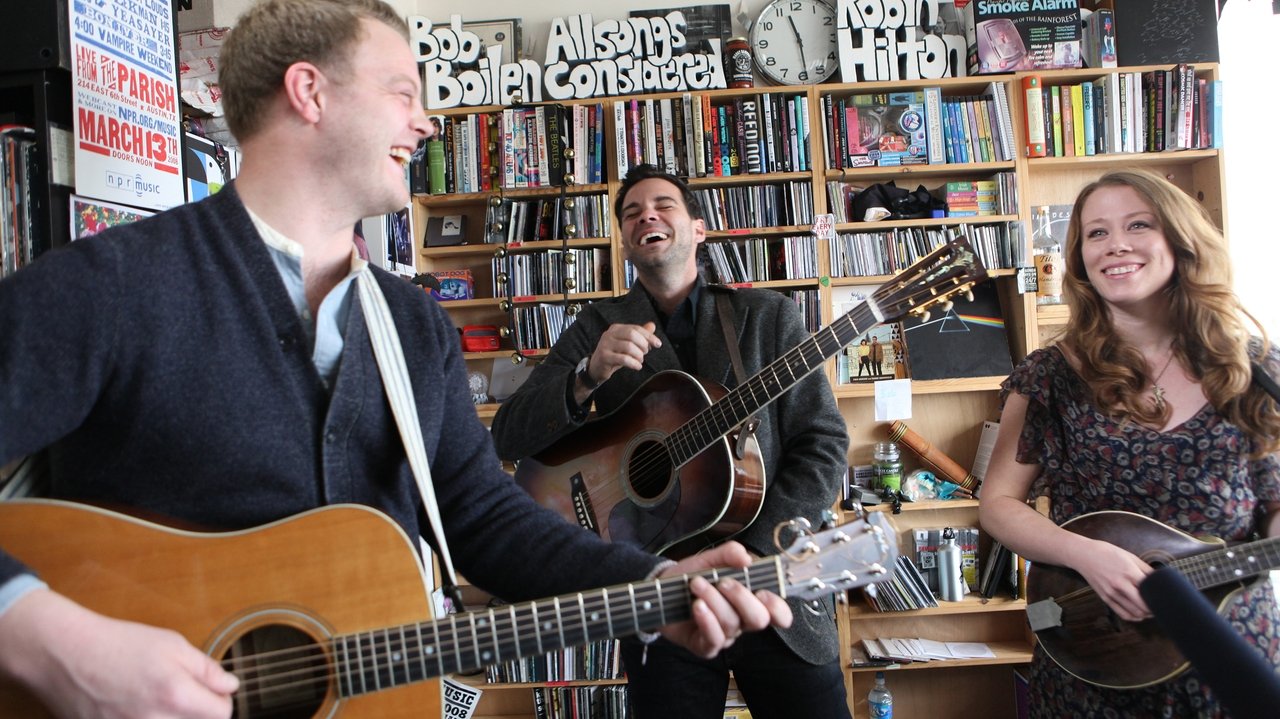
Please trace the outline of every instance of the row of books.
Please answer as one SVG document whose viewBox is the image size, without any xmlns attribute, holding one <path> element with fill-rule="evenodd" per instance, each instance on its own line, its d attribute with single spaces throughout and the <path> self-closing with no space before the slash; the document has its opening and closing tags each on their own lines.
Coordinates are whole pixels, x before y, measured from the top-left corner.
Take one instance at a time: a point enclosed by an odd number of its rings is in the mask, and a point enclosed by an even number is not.
<svg viewBox="0 0 1280 719">
<path fill-rule="evenodd" d="M 435 115 L 431 120 L 438 125 L 438 133 L 411 161 L 410 176 L 411 192 L 435 194 L 486 192 L 498 189 L 519 189 L 603 182 L 604 105 L 574 105 L 546 104 L 529 107 L 509 107 L 499 111 L 449 116 Z"/>
<path fill-rule="evenodd" d="M 961 180 L 948 182 L 931 192 L 933 197 L 944 202 L 946 206 L 946 216 L 976 216 L 1018 213 L 1018 195 L 1016 174 L 1008 171 L 994 173 L 988 180 Z M 838 180 L 831 180 L 826 183 L 828 206 L 837 223 L 845 223 L 865 221 L 864 217 L 857 217 L 855 200 L 868 189 L 865 184 Z"/>
<path fill-rule="evenodd" d="M 517 244 L 525 242 L 580 238 L 608 238 L 611 233 L 611 204 L 605 192 L 563 197 L 553 196 L 524 200 L 503 199 L 499 202 L 490 204 L 486 212 L 485 242 L 495 244 Z"/>
<path fill-rule="evenodd" d="M 491 260 L 495 297 L 515 298 L 571 292 L 589 292 L 604 291 L 608 289 L 609 253 L 605 248 L 566 249 L 518 253 L 509 253 Z"/>
<path fill-rule="evenodd" d="M 534 706 L 536 719 L 627 719 L 630 715 L 625 685 L 595 685 L 571 687 L 540 687 L 534 689 Z"/>
<path fill-rule="evenodd" d="M 915 91 L 851 95 L 846 97 L 826 95 L 822 98 L 824 120 L 821 124 L 827 168 L 836 170 L 863 167 L 1012 161 L 1016 157 L 1010 107 L 1003 82 L 992 82 L 984 95 L 944 96 L 940 87 L 929 87 Z"/>
<path fill-rule="evenodd" d="M 537 656 L 507 661 L 486 668 L 486 681 L 490 683 L 549 682 L 586 681 L 618 679 L 624 677 L 618 640 L 604 640 L 590 643 L 583 646 L 567 648 Z"/>
<path fill-rule="evenodd" d="M 1196 77 L 1194 65 L 1180 64 L 1168 69 L 1112 73 L 1093 81 L 1037 89 L 1034 85 L 1038 77 L 1031 78 L 1028 102 L 1041 101 L 1041 112 L 1028 116 L 1031 156 L 1083 156 L 1108 153 L 1157 152 L 1176 150 L 1218 148 L 1222 146 L 1222 81 Z M 1042 131 L 1029 126 L 1042 119 Z"/>
<path fill-rule="evenodd" d="M 870 606 L 877 611 L 882 612 L 914 610 L 938 606 L 937 600 L 926 585 L 923 577 L 911 559 L 900 554 L 896 559 L 893 576 L 889 581 L 876 584 L 874 590 L 864 592 Z"/>
<path fill-rule="evenodd" d="M 741 241 L 717 242 L 705 244 L 714 281 L 726 284 L 736 284 L 789 279 L 811 278 L 817 276 L 817 240 L 812 234 L 771 239 L 753 238 Z"/>
<path fill-rule="evenodd" d="M 616 159 L 620 178 L 633 166 L 643 163 L 656 165 L 673 174 L 691 177 L 717 177 L 776 172 L 797 172 L 810 170 L 809 144 L 810 120 L 806 95 L 762 94 L 734 99 L 714 105 L 710 96 L 684 93 L 678 98 L 620 100 L 614 103 Z"/>
<path fill-rule="evenodd" d="M 823 326 L 820 297 L 818 290 L 787 290 L 782 293 L 791 299 L 797 306 L 801 312 L 807 331 L 814 334 Z"/>
<path fill-rule="evenodd" d="M 517 305 L 512 308 L 512 320 L 513 338 L 518 348 L 525 349 L 550 349 L 569 325 L 573 322 L 576 315 L 566 312 L 566 308 L 563 304 L 549 303 L 538 303 L 531 305 Z"/>
<path fill-rule="evenodd" d="M 857 277 L 891 275 L 907 267 L 934 249 L 962 235 L 967 238 L 987 269 L 1015 267 L 1021 240 L 1020 222 L 1000 222 L 983 225 L 896 228 L 869 232 L 842 232 L 829 241 L 830 277 Z"/>
<path fill-rule="evenodd" d="M 707 230 L 716 231 L 811 225 L 814 221 L 812 185 L 808 182 L 788 181 L 787 182 L 697 189 L 693 193 L 704 218 Z"/>
<path fill-rule="evenodd" d="M 39 246 L 43 233 L 37 226 L 39 219 L 38 208 L 34 207 L 32 194 L 37 168 L 37 154 L 34 129 L 17 125 L 0 125 L 0 277 L 6 276 L 31 262 L 43 248 Z"/>
</svg>

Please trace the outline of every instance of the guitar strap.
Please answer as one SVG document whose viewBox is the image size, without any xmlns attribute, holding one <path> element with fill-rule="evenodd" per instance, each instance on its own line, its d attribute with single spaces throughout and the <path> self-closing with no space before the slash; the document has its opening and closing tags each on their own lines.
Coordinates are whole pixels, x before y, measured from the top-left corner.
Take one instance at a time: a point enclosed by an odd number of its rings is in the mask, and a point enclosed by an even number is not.
<svg viewBox="0 0 1280 719">
<path fill-rule="evenodd" d="M 721 291 L 713 291 L 721 327 L 724 334 L 726 346 L 730 356 L 738 385 L 745 383 L 748 378 L 740 354 L 736 333 L 736 326 L 733 319 L 732 308 L 727 292 Z M 735 455 L 740 460 L 745 457 L 747 440 L 753 434 L 759 423 L 758 417 L 753 414 L 743 424 L 735 446 Z"/>
<path fill-rule="evenodd" d="M 382 381 L 405 448 L 407 457 L 435 538 L 446 582 L 443 588 L 460 609 L 462 603 L 455 572 L 446 540 L 432 483 L 429 463 L 425 450 L 420 424 L 413 400 L 412 387 L 403 356 L 400 341 L 386 301 L 371 270 L 366 268 L 357 277 L 359 298 Z"/>
</svg>

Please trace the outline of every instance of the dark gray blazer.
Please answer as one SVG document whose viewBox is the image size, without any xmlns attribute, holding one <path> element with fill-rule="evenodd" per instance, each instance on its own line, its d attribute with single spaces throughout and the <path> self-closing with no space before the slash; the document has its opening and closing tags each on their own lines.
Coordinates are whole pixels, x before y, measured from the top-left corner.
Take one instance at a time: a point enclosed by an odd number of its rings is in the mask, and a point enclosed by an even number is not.
<svg viewBox="0 0 1280 719">
<path fill-rule="evenodd" d="M 762 411 L 757 434 L 765 465 L 766 493 L 760 516 L 736 538 L 758 555 L 776 554 L 772 536 L 774 525 L 802 515 L 816 524 L 822 511 L 835 503 L 847 465 L 848 434 L 823 370 L 818 370 L 806 377 Z M 567 402 L 567 387 L 578 362 L 594 350 L 600 336 L 612 323 L 640 324 L 659 321 L 648 292 L 639 284 L 626 295 L 592 303 L 584 308 L 519 391 L 501 406 L 491 427 L 499 455 L 508 461 L 532 455 L 582 425 Z M 740 352 L 748 377 L 808 338 L 798 308 L 787 298 L 772 290 L 734 289 L 706 286 L 700 294 L 697 312 L 697 375 L 731 388 L 737 385 L 715 306 L 715 293 L 727 293 L 733 305 Z M 793 601 L 793 627 L 778 632 L 797 655 L 813 663 L 826 663 L 839 655 L 832 603 L 819 615 Z M 647 380 L 662 370 L 680 369 L 679 360 L 662 328 L 657 329 L 664 346 L 647 353 L 642 370 L 620 369 L 592 395 L 597 411 L 605 415 L 621 405 Z"/>
</svg>

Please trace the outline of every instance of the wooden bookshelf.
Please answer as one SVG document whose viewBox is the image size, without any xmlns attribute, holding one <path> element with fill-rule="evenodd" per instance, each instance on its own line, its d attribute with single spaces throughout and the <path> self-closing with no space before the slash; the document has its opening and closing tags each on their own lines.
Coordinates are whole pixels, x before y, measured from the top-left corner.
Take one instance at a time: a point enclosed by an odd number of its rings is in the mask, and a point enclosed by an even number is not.
<svg viewBox="0 0 1280 719">
<path fill-rule="evenodd" d="M 781 182 L 811 182 L 815 215 L 828 212 L 827 182 L 867 183 L 895 181 L 899 186 L 936 188 L 948 181 L 986 179 L 998 172 L 1013 172 L 1018 190 L 1017 213 L 1007 215 L 838 224 L 837 232 L 946 227 L 963 229 L 976 224 L 1021 223 L 1028 246 L 1034 206 L 1071 203 L 1081 187 L 1112 168 L 1143 167 L 1163 174 L 1206 206 L 1214 220 L 1226 227 L 1222 151 L 1204 150 L 1029 159 L 1024 157 L 1025 137 L 1020 74 L 934 80 L 715 90 L 692 94 L 709 96 L 714 104 L 763 93 L 805 96 L 812 119 L 822 117 L 823 97 L 940 87 L 944 96 L 983 95 L 992 82 L 1003 84 L 1010 101 L 1016 157 L 1009 161 L 837 169 L 825 167 L 822 130 L 812 126 L 807 153 L 816 160 L 807 171 L 690 179 L 693 190 Z M 1030 662 L 1032 638 L 1026 628 L 1023 600 L 1008 597 L 985 601 L 972 597 L 936 608 L 893 614 L 872 612 L 857 600 L 838 612 L 845 680 L 855 719 L 865 717 L 865 698 L 874 677 L 872 669 L 851 667 L 850 649 L 861 636 L 923 636 L 938 640 L 986 642 L 995 652 L 995 659 L 951 661 L 892 667 L 888 679 L 895 696 L 895 715 L 902 719 L 939 719 L 947 717 L 1013 717 L 1014 667 Z M 913 382 L 911 428 L 963 466 L 972 463 L 984 421 L 998 417 L 1000 376 Z M 479 299 L 446 305 L 458 324 L 505 324 L 506 317 L 488 279 L 490 258 L 501 246 L 481 242 L 486 205 L 497 192 L 416 197 L 415 222 L 420 229 L 434 213 L 468 215 L 469 245 L 421 250 L 418 270 L 470 268 L 475 275 Z M 1066 307 L 1037 307 L 1034 296 L 1018 293 L 1016 269 L 990 271 L 1002 304 L 1012 362 L 1052 340 L 1068 321 Z M 873 384 L 834 385 L 834 360 L 826 368 L 850 435 L 849 464 L 869 465 L 874 442 L 887 440 L 888 425 L 875 420 Z M 831 289 L 849 285 L 876 286 L 890 277 L 832 277 L 828 244 L 817 241 L 818 277 L 754 282 L 750 286 L 781 290 L 810 289 L 819 291 L 822 326 L 835 319 Z M 895 520 L 904 531 L 914 526 L 978 525 L 978 507 L 975 501 L 906 504 Z M 626 293 L 617 224 L 610 237 L 568 240 L 563 247 L 605 247 L 610 258 L 609 289 L 597 293 L 539 296 L 535 301 L 573 303 Z M 477 717 L 533 717 L 531 694 L 525 685 L 489 685 Z M 614 166 L 612 104 L 618 97 L 576 101 L 605 104 L 605 183 L 567 187 L 568 194 L 606 193 L 611 203 L 620 185 Z M 733 241 L 749 237 L 769 238 L 807 233 L 809 225 L 710 231 L 708 241 Z M 1091 80 L 1113 73 L 1157 67 L 1038 72 L 1047 87 Z M 487 371 L 495 357 L 508 357 L 516 350 L 506 338 L 500 351 L 466 355 L 471 369 Z M 519 199 L 560 194 L 559 188 L 503 190 L 502 196 Z M 559 249 L 561 241 L 540 241 L 507 248 L 513 252 Z M 1196 64 L 1198 76 L 1218 79 L 1217 65 Z M 906 473 L 922 465 L 910 451 L 903 450 Z M 481 418 L 490 421 L 498 405 L 478 406 Z M 448 110 L 458 115 L 501 109 L 492 107 Z M 679 92 L 645 96 L 655 100 L 680 98 Z M 536 361 L 546 350 L 524 352 L 528 361 Z M 978 557 L 985 558 L 985 539 Z"/>
</svg>

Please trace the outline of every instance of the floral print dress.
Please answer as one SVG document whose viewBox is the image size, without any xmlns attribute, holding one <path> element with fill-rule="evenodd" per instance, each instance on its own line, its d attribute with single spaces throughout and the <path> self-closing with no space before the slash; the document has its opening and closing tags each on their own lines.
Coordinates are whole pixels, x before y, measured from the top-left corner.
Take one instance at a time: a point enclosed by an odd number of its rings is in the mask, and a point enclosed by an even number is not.
<svg viewBox="0 0 1280 719">
<path fill-rule="evenodd" d="M 1259 460 L 1250 460 L 1251 441 L 1207 402 L 1193 417 L 1164 433 L 1130 422 L 1123 425 L 1098 411 L 1084 382 L 1056 346 L 1032 352 L 1003 383 L 1002 399 L 1013 391 L 1028 399 L 1026 422 L 1017 447 L 1018 462 L 1041 465 L 1043 471 L 1032 486 L 1031 496 L 1049 495 L 1053 522 L 1060 524 L 1079 515 L 1104 510 L 1121 510 L 1140 514 L 1195 535 L 1243 541 L 1255 530 L 1256 510 L 1261 502 L 1280 501 L 1280 462 L 1274 454 Z M 1163 684 L 1135 690 L 1106 689 L 1082 681 L 1063 671 L 1037 648 L 1030 678 L 1032 716 L 1056 719 L 1076 717 L 1224 717 L 1226 713 L 1193 669 Z M 1280 619 L 1271 582 L 1262 580 L 1235 595 L 1224 613 L 1230 624 L 1276 666 L 1280 666 Z"/>
</svg>

